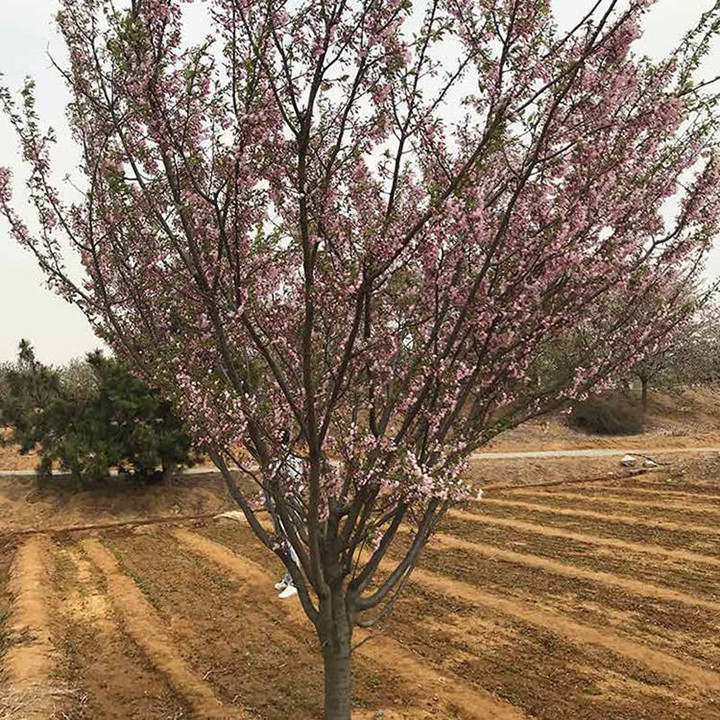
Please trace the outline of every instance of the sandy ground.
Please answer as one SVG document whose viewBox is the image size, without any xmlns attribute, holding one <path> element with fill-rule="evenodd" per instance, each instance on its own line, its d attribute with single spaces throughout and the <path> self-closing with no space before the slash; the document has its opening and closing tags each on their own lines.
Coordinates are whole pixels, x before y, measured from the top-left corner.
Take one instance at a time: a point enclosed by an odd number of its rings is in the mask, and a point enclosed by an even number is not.
<svg viewBox="0 0 720 720">
<path fill-rule="evenodd" d="M 501 469 L 482 503 L 470 502 L 452 512 L 430 544 L 395 613 L 356 651 L 355 717 L 397 720 L 459 719 L 712 720 L 720 718 L 720 461 L 687 459 L 648 474 L 591 481 L 572 478 L 547 486 L 500 487 Z M 0 717 L 95 719 L 242 718 L 311 720 L 320 717 L 321 675 L 315 636 L 297 603 L 277 601 L 271 585 L 281 570 L 276 560 L 260 547 L 245 524 L 229 519 L 182 521 L 169 517 L 159 498 L 148 497 L 143 510 L 170 518 L 163 523 L 68 532 L 64 530 L 31 535 L 9 534 L 8 516 L 0 518 L 4 551 L 0 556 L 0 614 L 3 618 Z M 208 487 L 217 477 L 200 477 L 177 489 L 175 504 L 206 488 L 205 510 L 221 505 L 219 493 L 211 502 Z M 1 714 L 7 703 L 34 697 L 21 714 Z"/>
<path fill-rule="evenodd" d="M 691 447 L 720 445 L 720 388 L 698 387 L 663 393 L 651 392 L 645 430 L 642 434 L 627 436 L 600 436 L 578 432 L 567 426 L 562 415 L 556 415 L 531 421 L 494 439 L 487 447 L 488 452 L 550 450 L 574 448 L 624 448 Z"/>
</svg>

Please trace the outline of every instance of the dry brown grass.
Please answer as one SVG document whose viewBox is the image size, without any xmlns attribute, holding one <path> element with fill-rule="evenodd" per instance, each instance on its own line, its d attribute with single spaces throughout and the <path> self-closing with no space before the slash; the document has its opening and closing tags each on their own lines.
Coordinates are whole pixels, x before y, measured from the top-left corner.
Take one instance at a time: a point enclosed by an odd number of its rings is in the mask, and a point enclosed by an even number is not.
<svg viewBox="0 0 720 720">
<path fill-rule="evenodd" d="M 67 699 L 74 698 L 76 704 L 78 692 L 69 687 L 43 684 L 22 688 L 4 688 L 0 693 L 0 720 L 40 720 L 43 714 L 34 709 L 40 707 L 44 708 L 53 707 L 51 720 L 64 720 L 68 717 L 61 709 Z"/>
</svg>

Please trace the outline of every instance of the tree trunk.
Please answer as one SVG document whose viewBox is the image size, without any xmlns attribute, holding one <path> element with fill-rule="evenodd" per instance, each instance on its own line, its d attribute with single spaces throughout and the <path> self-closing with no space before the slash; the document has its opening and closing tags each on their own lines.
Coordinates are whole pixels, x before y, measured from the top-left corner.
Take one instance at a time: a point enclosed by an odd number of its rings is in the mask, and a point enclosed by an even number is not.
<svg viewBox="0 0 720 720">
<path fill-rule="evenodd" d="M 162 478 L 163 482 L 167 484 L 171 482 L 175 477 L 177 470 L 177 464 L 171 460 L 167 460 L 163 459 L 162 464 Z"/>
<path fill-rule="evenodd" d="M 648 407 L 648 379 L 643 377 L 640 378 L 641 384 L 641 405 L 644 413 L 646 412 Z"/>
<path fill-rule="evenodd" d="M 319 632 L 324 662 L 325 685 L 324 704 L 324 720 L 350 720 L 352 708 L 352 682 L 351 661 L 352 625 L 346 610 L 345 599 L 341 591 L 333 592 L 328 599 L 320 602 Z"/>
</svg>

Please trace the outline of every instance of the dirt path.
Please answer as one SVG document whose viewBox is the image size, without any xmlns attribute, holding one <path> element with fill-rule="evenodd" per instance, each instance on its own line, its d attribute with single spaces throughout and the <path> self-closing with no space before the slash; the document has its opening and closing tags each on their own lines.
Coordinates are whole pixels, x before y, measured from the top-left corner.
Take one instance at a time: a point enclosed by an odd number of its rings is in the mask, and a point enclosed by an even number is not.
<svg viewBox="0 0 720 720">
<path fill-rule="evenodd" d="M 413 571 L 413 580 L 446 595 L 455 596 L 475 604 L 501 612 L 566 637 L 575 643 L 596 645 L 641 663 L 653 670 L 675 678 L 700 690 L 715 693 L 720 692 L 720 674 L 656 650 L 612 632 L 600 630 L 574 621 L 563 615 L 542 609 L 528 603 L 503 597 L 483 591 L 469 584 L 447 578 L 432 572 L 418 568 Z"/>
<path fill-rule="evenodd" d="M 619 588 L 639 596 L 665 601 L 676 602 L 717 612 L 720 617 L 720 602 L 716 602 L 681 592 L 606 572 L 589 570 L 575 566 L 551 560 L 540 556 L 505 550 L 488 545 L 471 542 L 449 535 L 439 534 L 434 536 L 433 541 L 437 541 L 439 548 L 456 548 L 464 550 L 496 560 L 514 563 L 571 578 L 588 580 L 608 586 Z"/>
<path fill-rule="evenodd" d="M 8 707 L 14 706 L 17 713 L 14 717 L 21 717 L 25 720 L 45 720 L 51 716 L 56 706 L 55 699 L 59 692 L 52 678 L 55 662 L 55 651 L 51 634 L 46 597 L 50 587 L 45 563 L 49 547 L 48 538 L 34 537 L 25 541 L 17 550 L 11 573 L 10 587 L 13 602 L 9 627 L 11 643 L 4 657 L 4 671 L 7 683 L 2 704 Z"/>
<path fill-rule="evenodd" d="M 674 454 L 697 454 L 720 453 L 720 447 L 712 446 L 703 446 L 699 447 L 672 447 L 640 448 L 577 448 L 535 451 L 477 452 L 470 456 L 471 461 L 556 458 L 598 458 L 620 456 L 628 454 L 641 457 Z M 37 474 L 35 470 L 20 469 L 16 470 L 0 470 L 0 477 L 31 477 Z M 220 472 L 213 466 L 202 465 L 184 470 L 183 474 L 191 475 Z"/>
<path fill-rule="evenodd" d="M 554 506 L 549 504 L 531 503 L 520 501 L 491 498 L 481 500 L 483 504 L 505 507 L 510 507 L 537 512 L 543 512 L 557 515 L 592 519 L 655 529 L 693 532 L 701 534 L 720 535 L 720 526 L 716 527 L 683 523 L 664 520 L 651 520 L 628 515 L 620 515 L 597 511 L 560 507 Z"/>
<path fill-rule="evenodd" d="M 90 626 L 105 639 L 115 636 L 118 632 L 118 626 L 113 618 L 113 614 L 109 599 L 95 580 L 92 566 L 90 562 L 81 552 L 79 546 L 73 546 L 64 551 L 64 555 L 75 571 L 75 582 L 72 587 L 72 595 L 64 598 L 63 609 L 65 616 L 85 625 Z"/>
<path fill-rule="evenodd" d="M 455 707 L 461 710 L 464 717 L 476 720 L 521 720 L 525 717 L 521 711 L 486 692 L 466 686 L 451 679 L 436 669 L 427 667 L 427 664 L 389 638 L 376 636 L 361 645 L 356 652 L 390 673 L 398 673 L 422 688 L 423 694 L 436 697 L 446 708 Z M 205 558 L 232 575 L 242 578 L 248 583 L 256 585 L 259 593 L 265 593 L 271 577 L 269 571 L 247 558 L 237 554 L 228 548 L 196 533 L 178 529 L 171 534 L 190 551 Z M 281 612 L 290 617 L 295 625 L 307 628 L 309 622 L 298 602 L 286 603 L 277 601 Z"/>
<path fill-rule="evenodd" d="M 127 631 L 133 640 L 146 654 L 151 661 L 167 678 L 176 691 L 182 694 L 199 718 L 223 720 L 247 718 L 246 713 L 233 709 L 224 708 L 210 686 L 193 672 L 173 645 L 163 626 L 163 622 L 132 579 L 123 573 L 114 557 L 98 539 L 90 538 L 82 541 L 82 546 L 92 561 L 102 572 L 106 580 L 111 601 L 125 622 Z"/>
<path fill-rule="evenodd" d="M 452 510 L 448 512 L 448 517 L 465 521 L 501 526 L 525 531 L 550 537 L 563 538 L 605 547 L 667 557 L 675 560 L 700 563 L 720 567 L 720 559 L 684 550 L 666 548 L 660 545 L 632 542 L 619 539 L 595 536 L 555 527 L 552 527 L 510 518 L 498 517 L 459 510 Z"/>
</svg>

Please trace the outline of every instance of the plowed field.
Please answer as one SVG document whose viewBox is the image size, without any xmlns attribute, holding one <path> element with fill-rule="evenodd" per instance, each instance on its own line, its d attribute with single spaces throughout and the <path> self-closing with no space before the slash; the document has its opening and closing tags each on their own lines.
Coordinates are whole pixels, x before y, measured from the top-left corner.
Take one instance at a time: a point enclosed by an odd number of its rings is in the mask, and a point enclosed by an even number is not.
<svg viewBox="0 0 720 720">
<path fill-rule="evenodd" d="M 699 483 L 652 474 L 606 481 L 490 490 L 485 500 L 453 511 L 427 550 L 394 615 L 362 642 L 356 653 L 355 704 L 359 718 L 456 718 L 486 720 L 720 720 L 720 483 Z M 4 534 L 0 566 L 0 645 L 2 653 L 1 719 L 155 720 L 260 718 L 268 720 L 319 718 L 322 677 L 315 637 L 296 601 L 279 601 L 272 585 L 282 570 L 242 523 L 231 520 L 169 518 L 163 523 L 87 529 Z"/>
</svg>

